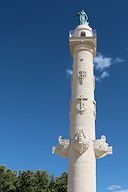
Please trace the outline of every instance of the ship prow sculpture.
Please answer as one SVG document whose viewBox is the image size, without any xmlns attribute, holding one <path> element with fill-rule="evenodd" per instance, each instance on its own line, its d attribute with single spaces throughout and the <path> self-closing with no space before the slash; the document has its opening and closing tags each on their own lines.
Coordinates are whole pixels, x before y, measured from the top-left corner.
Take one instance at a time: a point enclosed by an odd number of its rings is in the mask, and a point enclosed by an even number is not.
<svg viewBox="0 0 128 192">
<path fill-rule="evenodd" d="M 101 158 L 109 154 L 112 154 L 112 148 L 106 142 L 106 137 L 102 134 L 101 138 L 96 140 L 95 135 L 96 106 L 96 103 L 94 97 L 95 83 L 93 59 L 96 53 L 96 35 L 92 29 L 89 25 L 87 15 L 84 10 L 83 10 L 76 14 L 79 16 L 80 23 L 69 35 L 69 39 L 70 51 L 73 58 L 73 68 L 71 92 L 70 117 L 70 139 L 64 139 L 61 135 L 58 140 L 60 144 L 56 147 L 53 147 L 52 152 L 57 154 L 63 157 L 67 157 L 69 161 L 68 180 L 68 192 L 96 192 L 96 158 Z"/>
</svg>

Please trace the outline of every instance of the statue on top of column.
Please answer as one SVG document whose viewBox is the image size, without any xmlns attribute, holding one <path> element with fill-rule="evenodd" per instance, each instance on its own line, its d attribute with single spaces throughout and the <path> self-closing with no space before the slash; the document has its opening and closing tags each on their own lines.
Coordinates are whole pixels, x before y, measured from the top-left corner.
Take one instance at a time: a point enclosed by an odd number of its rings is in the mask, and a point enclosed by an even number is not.
<svg viewBox="0 0 128 192">
<path fill-rule="evenodd" d="M 82 8 L 82 10 L 75 15 L 75 16 L 79 16 L 80 24 L 83 24 L 88 23 L 88 17 L 84 10 Z"/>
</svg>

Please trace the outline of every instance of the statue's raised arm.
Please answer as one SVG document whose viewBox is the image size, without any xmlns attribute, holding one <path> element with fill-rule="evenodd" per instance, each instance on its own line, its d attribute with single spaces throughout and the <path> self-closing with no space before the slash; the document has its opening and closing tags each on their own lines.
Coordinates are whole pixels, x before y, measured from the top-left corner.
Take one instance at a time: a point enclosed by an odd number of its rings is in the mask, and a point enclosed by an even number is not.
<svg viewBox="0 0 128 192">
<path fill-rule="evenodd" d="M 84 24 L 88 22 L 88 17 L 84 10 L 83 9 L 75 15 L 79 16 L 80 24 Z"/>
</svg>

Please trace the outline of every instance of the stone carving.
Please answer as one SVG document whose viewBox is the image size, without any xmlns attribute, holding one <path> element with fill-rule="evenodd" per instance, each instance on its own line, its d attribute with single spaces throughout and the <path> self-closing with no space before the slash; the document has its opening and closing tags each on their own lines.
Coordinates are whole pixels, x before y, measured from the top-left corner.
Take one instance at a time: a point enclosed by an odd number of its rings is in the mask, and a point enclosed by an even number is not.
<svg viewBox="0 0 128 192">
<path fill-rule="evenodd" d="M 109 154 L 112 154 L 112 147 L 109 147 L 108 143 L 106 143 L 106 137 L 103 135 L 102 134 L 101 139 L 95 140 L 93 142 L 94 146 L 94 150 L 96 158 L 101 158 Z"/>
<path fill-rule="evenodd" d="M 96 120 L 96 101 L 94 100 L 93 102 L 94 108 L 93 112 Z"/>
<path fill-rule="evenodd" d="M 83 96 L 78 97 L 80 98 L 76 98 L 76 103 L 77 101 L 76 108 L 80 113 L 81 116 L 85 111 L 86 110 L 85 105 L 85 101 L 88 99 L 83 97 Z"/>
<path fill-rule="evenodd" d="M 57 147 L 53 146 L 52 151 L 53 155 L 55 153 L 63 157 L 68 157 L 68 153 L 69 149 L 70 141 L 69 139 L 65 139 L 61 136 L 59 136 L 58 141 L 59 141 L 59 145 Z"/>
<path fill-rule="evenodd" d="M 79 128 L 77 133 L 75 135 L 73 139 L 73 146 L 76 151 L 81 154 L 82 154 L 88 149 L 89 145 L 90 139 L 84 132 L 82 128 Z"/>
<path fill-rule="evenodd" d="M 78 74 L 79 81 L 82 86 L 83 82 L 83 81 L 87 74 L 86 75 L 86 71 L 79 71 Z"/>
</svg>

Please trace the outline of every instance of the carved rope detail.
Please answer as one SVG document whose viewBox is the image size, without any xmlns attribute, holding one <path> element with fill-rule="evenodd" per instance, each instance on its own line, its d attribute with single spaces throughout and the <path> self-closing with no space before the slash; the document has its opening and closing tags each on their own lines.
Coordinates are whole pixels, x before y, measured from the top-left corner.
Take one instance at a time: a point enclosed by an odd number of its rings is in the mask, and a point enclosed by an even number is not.
<svg viewBox="0 0 128 192">
<path fill-rule="evenodd" d="M 78 74 L 78 78 L 81 86 L 83 83 L 84 78 L 88 75 L 87 74 L 86 71 L 79 71 Z"/>
<path fill-rule="evenodd" d="M 84 132 L 82 128 L 79 128 L 73 139 L 73 146 L 76 151 L 80 154 L 82 154 L 88 149 L 90 141 L 90 139 Z"/>
<path fill-rule="evenodd" d="M 85 98 L 81 96 L 79 97 L 81 98 L 76 98 L 76 108 L 80 113 L 81 116 L 85 111 L 86 109 L 85 104 L 85 100 L 86 102 L 87 98 Z"/>
<path fill-rule="evenodd" d="M 94 100 L 93 102 L 94 108 L 93 112 L 96 120 L 96 101 Z"/>
<path fill-rule="evenodd" d="M 70 142 L 70 140 L 69 139 L 65 139 L 61 136 L 59 136 L 58 141 L 59 141 L 59 145 L 57 147 L 53 146 L 52 151 L 53 155 L 55 153 L 63 157 L 68 157 Z"/>
</svg>

